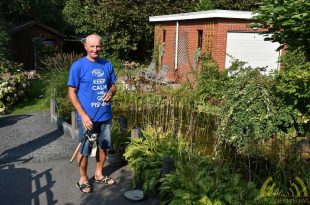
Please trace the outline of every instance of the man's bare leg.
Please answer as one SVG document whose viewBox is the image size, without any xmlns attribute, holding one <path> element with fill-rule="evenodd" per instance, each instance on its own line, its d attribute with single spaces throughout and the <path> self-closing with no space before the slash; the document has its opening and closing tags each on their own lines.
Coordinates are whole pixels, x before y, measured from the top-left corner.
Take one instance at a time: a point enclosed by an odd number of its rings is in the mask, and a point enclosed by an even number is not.
<svg viewBox="0 0 310 205">
<path fill-rule="evenodd" d="M 96 165 L 95 176 L 95 180 L 102 180 L 104 178 L 103 171 L 103 166 L 105 162 L 107 154 L 107 151 L 103 149 L 99 148 L 97 149 L 96 158 Z M 111 179 L 106 183 L 110 184 L 114 184 L 116 182 L 112 179 Z"/>
<path fill-rule="evenodd" d="M 102 179 L 103 177 L 103 166 L 105 162 L 107 153 L 106 154 L 106 150 L 104 150 L 98 147 L 96 155 L 96 164 L 95 177 L 98 181 L 98 179 Z"/>
<path fill-rule="evenodd" d="M 82 156 L 81 153 L 78 153 L 77 158 L 77 162 L 79 167 L 79 171 L 80 177 L 79 182 L 80 186 L 82 184 L 88 183 L 89 181 L 87 174 L 88 161 L 88 157 Z M 90 188 L 86 188 L 82 191 L 87 192 L 91 191 L 91 189 Z"/>
</svg>

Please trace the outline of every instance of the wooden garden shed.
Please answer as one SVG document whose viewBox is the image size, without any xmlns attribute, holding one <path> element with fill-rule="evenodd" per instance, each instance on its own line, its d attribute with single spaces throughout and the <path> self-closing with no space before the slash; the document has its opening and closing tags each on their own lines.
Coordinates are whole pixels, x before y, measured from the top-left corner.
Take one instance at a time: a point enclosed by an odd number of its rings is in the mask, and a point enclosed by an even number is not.
<svg viewBox="0 0 310 205">
<path fill-rule="evenodd" d="M 155 24 L 154 44 L 155 52 L 158 53 L 159 68 L 163 65 L 168 65 L 170 69 L 166 77 L 169 80 L 180 82 L 193 81 L 193 71 L 199 70 L 200 57 L 203 53 L 210 54 L 217 63 L 221 71 L 230 66 L 233 58 L 248 62 L 249 65 L 255 67 L 265 67 L 268 73 L 272 69 L 278 69 L 279 65 L 278 60 L 280 53 L 276 50 L 280 44 L 268 41 L 264 41 L 264 36 L 260 34 L 261 30 L 249 27 L 253 13 L 244 11 L 212 10 L 206 11 L 175 14 L 170 15 L 154 16 L 149 17 L 149 21 Z"/>
<path fill-rule="evenodd" d="M 61 33 L 50 27 L 35 21 L 31 21 L 15 27 L 12 31 L 12 37 L 13 49 L 15 61 L 24 64 L 24 68 L 29 69 L 33 69 L 37 68 L 40 56 L 47 53 L 52 51 L 61 49 L 63 37 L 65 37 Z"/>
</svg>

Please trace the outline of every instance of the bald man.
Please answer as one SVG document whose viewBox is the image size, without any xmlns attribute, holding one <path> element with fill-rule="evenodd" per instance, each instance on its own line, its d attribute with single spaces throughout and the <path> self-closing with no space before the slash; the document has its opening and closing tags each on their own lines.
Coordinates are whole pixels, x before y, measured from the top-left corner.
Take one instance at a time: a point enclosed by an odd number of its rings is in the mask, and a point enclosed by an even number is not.
<svg viewBox="0 0 310 205">
<path fill-rule="evenodd" d="M 92 178 L 88 178 L 87 172 L 88 158 L 91 152 L 91 143 L 87 140 L 81 147 L 77 156 L 80 178 L 76 185 L 82 193 L 88 193 L 93 191 L 93 185 L 89 182 L 106 184 L 111 185 L 115 183 L 113 179 L 103 174 L 103 166 L 105 162 L 107 153 L 107 149 L 111 149 L 111 129 L 112 119 L 111 98 L 116 94 L 116 78 L 112 64 L 108 61 L 99 57 L 101 49 L 101 37 L 95 34 L 93 34 L 86 37 L 84 45 L 87 55 L 84 57 L 74 62 L 71 66 L 68 82 L 68 95 L 72 104 L 78 113 L 79 137 L 79 142 L 82 142 L 84 133 L 89 129 L 93 133 L 98 133 L 98 147 L 96 155 L 96 167 L 94 175 Z"/>
</svg>

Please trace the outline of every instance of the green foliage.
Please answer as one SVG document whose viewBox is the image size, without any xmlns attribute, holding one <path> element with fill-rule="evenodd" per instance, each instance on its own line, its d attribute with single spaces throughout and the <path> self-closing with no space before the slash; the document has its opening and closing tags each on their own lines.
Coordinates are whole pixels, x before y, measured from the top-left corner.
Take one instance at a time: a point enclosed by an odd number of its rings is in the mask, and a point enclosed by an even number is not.
<svg viewBox="0 0 310 205">
<path fill-rule="evenodd" d="M 130 131 L 127 129 L 121 129 L 118 127 L 113 125 L 111 134 L 112 140 L 112 150 L 109 150 L 109 152 L 113 152 L 116 153 L 118 152 L 123 153 L 127 145 L 129 144 L 130 140 Z"/>
<path fill-rule="evenodd" d="M 62 8 L 63 10 L 65 0 L 46 0 L 42 1 L 32 0 L 12 0 L 8 1 L 0 1 L 0 9 L 3 17 L 9 21 L 15 24 L 29 20 L 36 20 L 42 23 L 45 23 L 59 29 L 63 26 L 63 22 L 61 14 Z"/>
<path fill-rule="evenodd" d="M 214 9 L 215 5 L 214 6 L 214 1 L 210 0 L 199 0 L 198 4 L 197 2 L 195 8 L 193 8 L 197 11 L 201 11 Z"/>
<path fill-rule="evenodd" d="M 41 61 L 44 66 L 44 69 L 53 70 L 57 69 L 58 70 L 65 70 L 70 69 L 72 63 L 76 60 L 82 57 L 82 54 L 68 53 L 57 53 L 53 56 L 51 56 Z"/>
<path fill-rule="evenodd" d="M 250 11 L 256 10 L 259 6 L 259 4 L 263 1 L 261 0 L 255 0 L 251 1 L 247 0 L 214 0 L 215 8 L 218 9 L 233 10 Z"/>
<path fill-rule="evenodd" d="M 272 0 L 263 0 L 262 6 L 258 9 L 257 14 L 252 18 L 256 23 L 251 26 L 254 26 L 268 29 L 265 33 L 271 34 L 271 37 L 265 39 L 274 42 L 278 42 L 281 44 L 281 48 L 287 43 L 291 49 L 296 49 L 300 48 L 307 53 L 309 62 L 310 48 L 310 41 L 309 37 L 310 33 L 310 2 L 307 0 L 280 0 L 276 1 Z"/>
<path fill-rule="evenodd" d="M 43 62 L 46 67 L 50 72 L 45 76 L 46 84 L 45 95 L 48 100 L 52 98 L 56 99 L 58 105 L 58 109 L 59 115 L 65 118 L 65 119 L 70 118 L 73 107 L 69 100 L 67 96 L 67 92 L 68 88 L 67 83 L 69 75 L 70 67 L 73 62 L 80 57 L 80 55 L 74 54 L 58 54 L 53 57 L 49 57 Z"/>
<path fill-rule="evenodd" d="M 9 45 L 10 39 L 8 26 L 0 16 L 0 58 L 6 58 L 10 57 Z"/>
<path fill-rule="evenodd" d="M 208 104 L 215 105 L 219 105 L 223 99 L 226 93 L 227 88 L 230 80 L 227 74 L 227 70 L 223 71 L 219 71 L 216 63 L 211 56 L 204 55 L 202 61 L 202 69 L 198 80 L 198 84 L 197 89 L 195 92 L 195 102 L 198 106 L 198 110 L 201 111 L 209 109 Z"/>
<path fill-rule="evenodd" d="M 143 138 L 136 138 L 132 139 L 131 143 L 127 146 L 126 151 L 124 155 L 130 167 L 134 170 L 135 174 L 135 179 L 134 184 L 136 183 L 140 175 L 142 181 L 144 182 L 143 186 L 145 193 L 150 195 L 155 194 L 158 188 L 159 184 L 159 179 L 161 178 L 161 174 L 162 158 L 166 156 L 177 156 L 177 142 L 171 133 L 164 133 L 159 130 L 153 129 L 149 127 L 143 133 Z"/>
<path fill-rule="evenodd" d="M 283 96 L 286 104 L 294 106 L 300 113 L 299 122 L 304 125 L 304 130 L 310 132 L 310 70 L 310 62 L 306 62 L 304 53 L 297 50 L 298 51 L 289 52 L 284 56 L 283 65 L 284 69 L 281 70 L 276 77 L 277 82 L 276 87 L 279 95 Z"/>
<path fill-rule="evenodd" d="M 0 110 L 0 114 L 3 114 L 7 112 L 11 109 L 12 105 L 16 103 L 21 97 L 25 96 L 25 92 L 28 86 L 29 86 L 29 82 L 27 80 L 27 75 L 22 72 L 22 66 L 14 62 L 8 60 L 4 58 L 0 57 Z"/>
<path fill-rule="evenodd" d="M 194 9 L 197 11 L 202 11 L 214 9 L 234 10 L 249 11 L 253 11 L 257 9 L 262 0 L 256 0 L 252 1 L 244 0 L 199 0 L 196 4 Z"/>
<path fill-rule="evenodd" d="M 234 75 L 232 86 L 227 89 L 226 103 L 222 108 L 221 114 L 222 118 L 218 130 L 218 135 L 220 141 L 224 141 L 236 147 L 237 151 L 248 154 L 255 151 L 251 147 L 259 142 L 269 139 L 273 136 L 277 136 L 277 133 L 287 133 L 294 130 L 293 124 L 294 125 L 296 117 L 296 111 L 290 106 L 285 105 L 282 99 L 276 96 L 274 81 L 273 77 L 271 76 L 262 75 L 258 69 L 254 69 L 248 68 Z"/>
<path fill-rule="evenodd" d="M 163 204 L 195 204 L 200 205 L 207 204 L 256 204 L 253 199 L 257 196 L 258 192 L 255 187 L 255 184 L 243 180 L 239 175 L 230 173 L 228 167 L 217 162 L 208 157 L 202 156 L 194 152 L 190 161 L 185 158 L 176 160 L 176 168 L 175 172 L 161 179 L 160 191 Z"/>
<path fill-rule="evenodd" d="M 136 179 L 140 176 L 143 183 L 144 190 L 146 194 L 153 194 L 160 190 L 162 204 L 234 204 L 238 203 L 247 204 L 255 204 L 253 201 L 258 194 L 253 183 L 248 183 L 241 179 L 239 175 L 230 174 L 228 167 L 219 164 L 210 158 L 203 156 L 198 152 L 194 150 L 191 151 L 189 144 L 184 141 L 181 136 L 176 137 L 169 133 L 164 133 L 159 130 L 148 128 L 143 133 L 143 138 L 139 138 L 133 139 L 126 149 L 125 156 L 130 166 L 134 170 Z M 175 172 L 161 177 L 161 172 L 162 160 L 164 156 L 169 156 L 173 158 L 175 162 Z"/>
<path fill-rule="evenodd" d="M 73 107 L 70 102 L 67 96 L 67 92 L 68 88 L 67 84 L 69 73 L 69 69 L 63 70 L 54 69 L 48 74 L 45 77 L 46 88 L 44 93 L 48 102 L 52 98 L 56 99 L 57 104 L 57 108 L 58 114 L 66 119 L 70 117 L 71 116 L 71 112 L 73 109 Z"/>
<path fill-rule="evenodd" d="M 148 17 L 154 15 L 161 15 L 189 11 L 193 1 L 192 0 L 170 1 L 161 0 L 157 1 L 148 0 L 144 1 L 127 1 L 117 0 L 111 1 L 107 0 L 99 1 L 89 0 L 85 1 L 73 0 L 67 0 L 63 12 L 66 21 L 75 28 L 75 32 L 85 34 L 94 33 L 98 33 L 103 37 L 104 53 L 114 53 L 123 58 L 123 57 L 127 56 L 143 60 L 149 57 L 152 51 L 153 45 L 153 27 L 149 22 Z"/>
<path fill-rule="evenodd" d="M 26 98 L 14 105 L 14 107 L 11 114 L 26 114 L 40 111 L 45 110 L 47 110 L 49 107 L 48 99 L 45 98 L 44 92 L 46 85 L 44 78 L 45 72 L 40 72 L 41 77 L 34 79 L 29 80 L 31 83 L 26 92 L 27 94 L 27 98 Z"/>
</svg>

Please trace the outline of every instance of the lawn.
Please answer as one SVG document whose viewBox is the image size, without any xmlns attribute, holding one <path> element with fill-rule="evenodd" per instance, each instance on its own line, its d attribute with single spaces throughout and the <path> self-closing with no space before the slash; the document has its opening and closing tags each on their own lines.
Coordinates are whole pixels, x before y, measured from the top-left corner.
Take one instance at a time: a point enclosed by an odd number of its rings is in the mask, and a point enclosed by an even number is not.
<svg viewBox="0 0 310 205">
<path fill-rule="evenodd" d="M 26 96 L 19 102 L 15 105 L 11 113 L 12 114 L 25 114 L 40 111 L 45 110 L 49 108 L 49 101 L 45 95 L 44 96 L 44 91 L 46 84 L 45 82 L 44 84 L 45 78 L 45 74 L 44 73 L 40 74 L 42 76 L 44 76 L 39 79 L 32 80 L 30 86 L 27 91 Z"/>
</svg>

